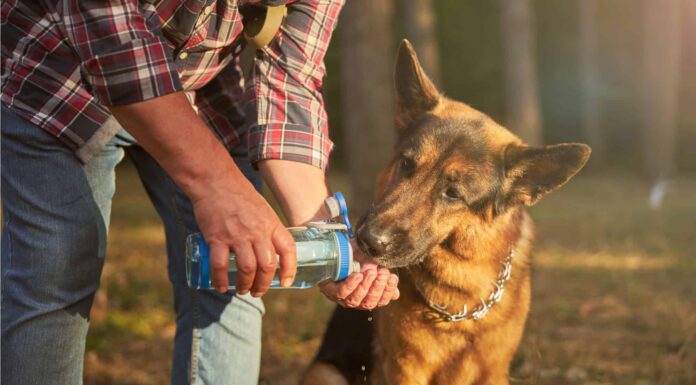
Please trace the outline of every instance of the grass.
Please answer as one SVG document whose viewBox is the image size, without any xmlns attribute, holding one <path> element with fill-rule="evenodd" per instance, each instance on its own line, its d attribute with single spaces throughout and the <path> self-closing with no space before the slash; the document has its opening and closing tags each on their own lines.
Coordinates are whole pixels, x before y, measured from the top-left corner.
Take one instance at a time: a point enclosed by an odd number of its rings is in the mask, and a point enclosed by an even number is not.
<svg viewBox="0 0 696 385">
<path fill-rule="evenodd" d="M 622 384 L 659 385 L 696 383 L 696 178 L 680 179 L 660 210 L 652 211 L 646 207 L 647 186 L 628 176 L 581 176 L 530 210 L 537 223 L 537 241 L 534 254 L 533 301 L 524 341 L 513 364 L 512 381 L 516 384 Z M 94 305 L 85 368 L 85 384 L 167 384 L 174 331 L 171 294 L 166 274 L 166 259 L 160 222 L 145 195 L 132 169 L 125 165 L 119 169 L 117 194 L 115 198 L 107 260 L 100 290 Z M 266 296 L 267 313 L 263 335 L 262 377 L 272 385 L 295 385 L 300 374 L 314 354 L 333 306 L 315 290 L 275 291 Z M 345 189 L 346 182 L 338 176 L 334 185 Z"/>
</svg>

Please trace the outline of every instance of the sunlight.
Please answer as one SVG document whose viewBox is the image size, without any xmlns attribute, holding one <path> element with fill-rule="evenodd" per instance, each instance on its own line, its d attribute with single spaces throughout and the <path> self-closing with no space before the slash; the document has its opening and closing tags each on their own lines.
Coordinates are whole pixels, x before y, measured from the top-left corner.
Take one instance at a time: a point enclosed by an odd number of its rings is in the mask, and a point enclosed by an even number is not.
<svg viewBox="0 0 696 385">
<path fill-rule="evenodd" d="M 678 259 L 673 255 L 662 256 L 648 255 L 641 251 L 633 251 L 622 254 L 605 252 L 591 253 L 582 251 L 574 252 L 570 257 L 567 252 L 562 253 L 551 251 L 540 251 L 534 258 L 533 264 L 537 266 L 548 268 L 573 269 L 610 270 L 651 271 L 665 270 L 675 266 Z"/>
</svg>

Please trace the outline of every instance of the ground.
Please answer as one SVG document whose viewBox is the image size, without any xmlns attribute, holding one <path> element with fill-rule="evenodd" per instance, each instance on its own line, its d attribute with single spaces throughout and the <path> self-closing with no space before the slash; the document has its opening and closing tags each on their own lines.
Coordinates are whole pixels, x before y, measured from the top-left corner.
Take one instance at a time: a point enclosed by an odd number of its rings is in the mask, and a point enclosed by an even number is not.
<svg viewBox="0 0 696 385">
<path fill-rule="evenodd" d="M 647 187 L 636 178 L 625 176 L 585 176 L 578 178 L 548 197 L 531 210 L 537 224 L 538 237 L 533 258 L 533 300 L 525 338 L 512 367 L 512 383 L 517 384 L 618 384 L 659 385 L 696 383 L 696 189 L 696 178 L 680 178 L 661 209 L 653 211 L 646 207 Z M 92 314 L 92 325 L 88 336 L 85 375 L 86 385 L 124 384 L 167 384 L 174 331 L 171 296 L 166 274 L 166 260 L 160 223 L 130 166 L 126 163 L 119 170 L 107 258 L 100 290 Z M 293 385 L 315 352 L 333 306 L 314 289 L 298 291 L 275 291 L 265 296 L 267 308 L 263 337 L 262 377 L 270 385 Z M 347 191 L 344 179 L 337 175 L 332 185 Z"/>
</svg>

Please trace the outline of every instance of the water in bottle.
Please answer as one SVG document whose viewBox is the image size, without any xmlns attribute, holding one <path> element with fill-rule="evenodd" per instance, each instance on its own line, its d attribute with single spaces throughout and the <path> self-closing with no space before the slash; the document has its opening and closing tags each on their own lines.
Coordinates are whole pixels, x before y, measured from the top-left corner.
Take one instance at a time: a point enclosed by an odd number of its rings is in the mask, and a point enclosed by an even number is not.
<svg viewBox="0 0 696 385">
<path fill-rule="evenodd" d="M 317 225 L 308 227 L 288 228 L 296 243 L 297 267 L 297 272 L 291 288 L 309 288 L 326 279 L 341 280 L 345 278 L 351 273 L 360 270 L 360 264 L 353 261 L 352 250 L 346 230 L 334 229 L 330 224 L 324 227 Z M 210 256 L 208 246 L 201 233 L 191 234 L 187 239 L 186 252 L 186 261 L 187 279 L 189 287 L 197 289 L 213 289 L 210 271 Z M 230 289 L 234 289 L 237 277 L 237 268 L 234 254 L 230 254 L 230 262 L 228 270 L 228 274 Z M 281 288 L 278 268 L 271 284 L 270 288 Z"/>
</svg>

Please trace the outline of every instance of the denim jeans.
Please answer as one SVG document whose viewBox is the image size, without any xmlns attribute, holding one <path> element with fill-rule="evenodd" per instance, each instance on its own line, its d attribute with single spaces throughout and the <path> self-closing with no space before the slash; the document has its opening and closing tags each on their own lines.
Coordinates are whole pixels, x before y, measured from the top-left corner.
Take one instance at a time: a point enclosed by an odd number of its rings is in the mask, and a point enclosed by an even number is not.
<svg viewBox="0 0 696 385">
<path fill-rule="evenodd" d="M 1 273 L 2 383 L 16 385 L 81 384 L 84 352 L 90 310 L 103 267 L 112 199 L 115 189 L 115 167 L 127 154 L 135 166 L 148 194 L 164 224 L 168 258 L 168 273 L 173 289 L 177 325 L 171 384 L 216 384 L 257 385 L 260 361 L 261 320 L 264 310 L 261 299 L 188 289 L 185 278 L 184 247 L 186 234 L 198 231 L 189 200 L 157 163 L 123 130 L 115 137 L 87 164 L 81 164 L 71 151 L 48 133 L 20 118 L 3 106 L 1 151 L 3 220 Z M 232 154 L 239 166 L 256 187 L 260 189 L 260 178 L 241 152 Z"/>
</svg>

